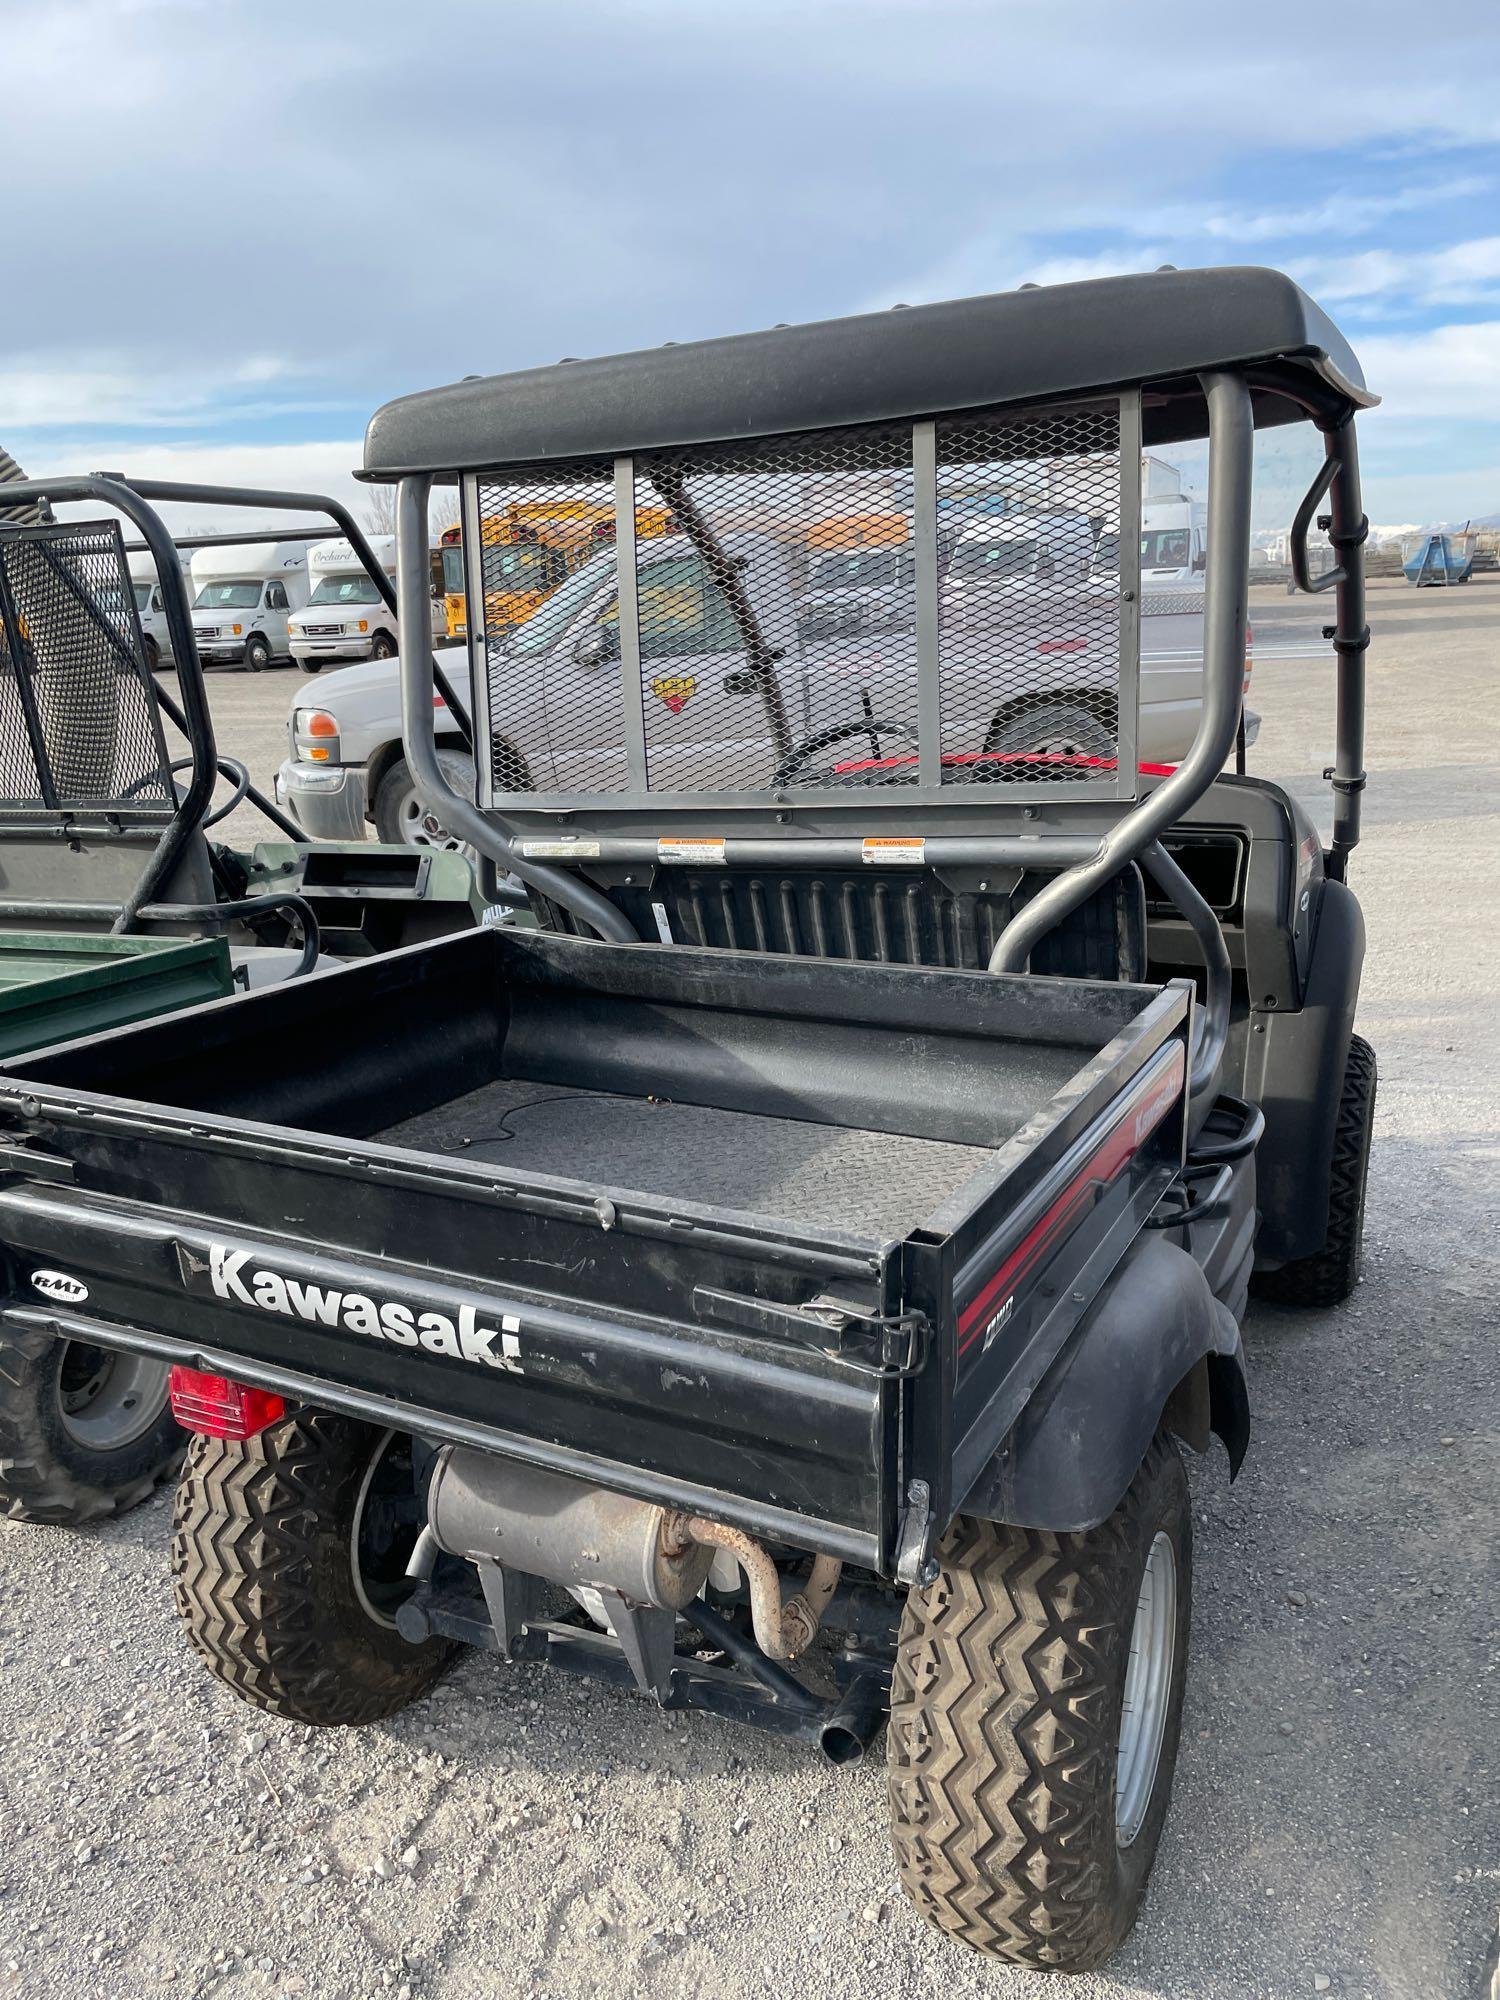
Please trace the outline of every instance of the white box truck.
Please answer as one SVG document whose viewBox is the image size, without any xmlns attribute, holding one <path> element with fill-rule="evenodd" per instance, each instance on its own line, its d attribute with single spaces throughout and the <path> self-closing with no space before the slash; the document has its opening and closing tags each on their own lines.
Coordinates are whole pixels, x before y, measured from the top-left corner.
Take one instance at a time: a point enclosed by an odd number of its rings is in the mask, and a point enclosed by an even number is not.
<svg viewBox="0 0 1500 2000">
<path fill-rule="evenodd" d="M 291 659 L 289 617 L 308 603 L 309 592 L 306 543 L 278 542 L 200 548 L 192 554 L 191 573 L 194 590 L 193 620 L 199 656 L 205 666 L 242 664 L 255 673 L 277 661 Z"/>
<path fill-rule="evenodd" d="M 1142 587 L 1200 583 L 1206 572 L 1206 511 L 1203 502 L 1182 489 L 1180 470 L 1167 462 L 1147 455 L 1142 460 L 1141 574 Z"/>
<path fill-rule="evenodd" d="M 153 673 L 162 665 L 174 665 L 173 650 L 166 620 L 161 584 L 154 556 L 146 548 L 127 551 L 128 571 L 144 642 L 148 666 Z M 184 574 L 190 576 L 190 557 L 185 551 L 179 557 Z"/>
<path fill-rule="evenodd" d="M 308 579 L 311 593 L 306 608 L 290 619 L 290 649 L 293 660 L 307 672 L 316 673 L 324 664 L 393 658 L 397 650 L 396 614 L 389 609 L 351 543 L 338 537 L 312 545 L 308 551 Z M 368 538 L 372 552 L 389 576 L 395 577 L 395 537 L 377 534 Z M 433 635 L 436 643 L 446 636 L 445 608 L 438 582 L 433 584 Z"/>
</svg>

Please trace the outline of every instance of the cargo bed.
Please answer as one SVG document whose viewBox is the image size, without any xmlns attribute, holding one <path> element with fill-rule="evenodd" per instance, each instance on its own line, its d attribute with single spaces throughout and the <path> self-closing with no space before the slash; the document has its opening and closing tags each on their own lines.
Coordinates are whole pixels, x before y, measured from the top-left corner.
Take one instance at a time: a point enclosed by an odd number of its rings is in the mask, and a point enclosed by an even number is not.
<svg viewBox="0 0 1500 2000">
<path fill-rule="evenodd" d="M 1189 991 L 631 947 L 494 928 L 407 949 L 341 974 L 201 1008 L 186 1021 L 107 1034 L 7 1068 L 0 1113 L 25 1143 L 8 1150 L 0 1233 L 25 1259 L 75 1279 L 84 1296 L 16 1301 L 9 1316 L 187 1361 L 435 1436 L 477 1443 L 695 1507 L 791 1542 L 891 1568 L 913 1477 L 925 1482 L 938 1509 L 955 1504 L 1180 1163 Z"/>
</svg>

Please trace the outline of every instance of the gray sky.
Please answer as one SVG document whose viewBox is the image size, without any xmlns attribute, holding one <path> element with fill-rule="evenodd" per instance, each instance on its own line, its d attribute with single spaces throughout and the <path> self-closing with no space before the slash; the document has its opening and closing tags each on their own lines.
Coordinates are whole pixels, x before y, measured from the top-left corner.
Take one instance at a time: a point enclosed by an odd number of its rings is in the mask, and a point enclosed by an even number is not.
<svg viewBox="0 0 1500 2000">
<path fill-rule="evenodd" d="M 1272 262 L 1295 272 L 1347 328 L 1388 408 L 1368 426 L 1365 463 L 1371 514 L 1387 521 L 1500 510 L 1500 237 L 1488 231 L 1500 178 L 1500 9 L 1481 8 L 1429 38 L 1406 4 L 1325 4 L 1305 38 L 1234 6 L 929 4 L 707 5 L 665 0 L 567 5 L 244 0 L 0 0 L 7 166 L 4 317 L 0 322 L 0 439 L 32 470 L 107 464 L 191 476 L 346 485 L 367 415 L 385 398 L 461 375 L 1055 278 L 1173 263 Z"/>
</svg>

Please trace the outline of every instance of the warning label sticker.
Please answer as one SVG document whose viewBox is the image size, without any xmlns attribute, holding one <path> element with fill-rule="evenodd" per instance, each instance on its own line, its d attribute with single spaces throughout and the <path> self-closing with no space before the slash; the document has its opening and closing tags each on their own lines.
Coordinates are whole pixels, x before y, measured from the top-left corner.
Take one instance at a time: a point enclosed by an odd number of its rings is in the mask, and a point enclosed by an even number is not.
<svg viewBox="0 0 1500 2000">
<path fill-rule="evenodd" d="M 577 838 L 523 838 L 520 843 L 522 858 L 541 860 L 598 859 L 600 855 L 600 844 L 597 839 Z"/>
<path fill-rule="evenodd" d="M 862 842 L 862 860 L 865 864 L 919 866 L 923 864 L 925 856 L 925 839 L 920 836 L 894 836 L 890 837 L 865 837 Z"/>
<path fill-rule="evenodd" d="M 657 858 L 660 863 L 699 865 L 725 865 L 725 839 L 721 837 L 662 837 L 657 840 Z"/>
</svg>

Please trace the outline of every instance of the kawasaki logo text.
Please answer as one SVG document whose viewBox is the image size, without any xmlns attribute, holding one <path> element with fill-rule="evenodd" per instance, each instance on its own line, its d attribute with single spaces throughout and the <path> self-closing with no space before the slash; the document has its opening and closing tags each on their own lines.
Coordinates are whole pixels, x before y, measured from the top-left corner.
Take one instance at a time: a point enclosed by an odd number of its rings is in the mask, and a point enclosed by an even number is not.
<svg viewBox="0 0 1500 2000">
<path fill-rule="evenodd" d="M 498 1326 L 480 1324 L 478 1308 L 464 1303 L 455 1315 L 351 1290 L 346 1291 L 294 1278 L 255 1262 L 255 1253 L 210 1243 L 208 1270 L 213 1292 L 219 1298 L 276 1315 L 332 1327 L 514 1373 L 522 1373 L 518 1317 L 500 1314 Z"/>
</svg>

